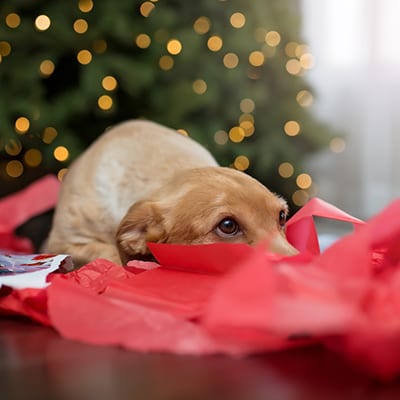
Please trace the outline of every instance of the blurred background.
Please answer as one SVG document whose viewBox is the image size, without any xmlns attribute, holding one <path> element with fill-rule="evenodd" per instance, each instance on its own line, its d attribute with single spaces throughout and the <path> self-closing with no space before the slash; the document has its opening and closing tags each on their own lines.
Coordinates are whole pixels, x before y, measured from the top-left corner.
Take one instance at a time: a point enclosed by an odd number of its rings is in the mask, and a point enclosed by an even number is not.
<svg viewBox="0 0 400 400">
<path fill-rule="evenodd" d="M 101 0 L 44 1 L 9 0 L 0 5 L 0 195 L 11 193 L 50 171 L 62 179 L 70 163 L 106 128 L 125 119 L 136 118 L 150 119 L 174 128 L 200 142 L 210 150 L 221 164 L 245 171 L 288 199 L 293 212 L 314 196 L 318 196 L 361 218 L 369 218 L 399 194 L 400 171 L 397 156 L 400 138 L 396 131 L 400 122 L 397 112 L 400 56 L 398 50 L 400 4 L 395 0 L 207 0 L 193 2 L 182 0 Z"/>
</svg>

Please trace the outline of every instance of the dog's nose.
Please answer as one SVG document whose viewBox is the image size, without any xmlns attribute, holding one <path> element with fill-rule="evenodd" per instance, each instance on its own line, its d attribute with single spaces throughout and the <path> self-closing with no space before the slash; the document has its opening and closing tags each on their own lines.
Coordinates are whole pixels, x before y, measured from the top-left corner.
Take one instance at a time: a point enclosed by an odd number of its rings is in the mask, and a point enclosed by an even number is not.
<svg viewBox="0 0 400 400">
<path fill-rule="evenodd" d="M 273 252 L 278 254 L 292 256 L 290 255 L 295 255 L 299 253 L 299 251 L 295 248 L 287 241 L 285 237 L 281 236 L 280 234 L 276 234 L 271 240 L 269 243 L 269 251 Z"/>
</svg>

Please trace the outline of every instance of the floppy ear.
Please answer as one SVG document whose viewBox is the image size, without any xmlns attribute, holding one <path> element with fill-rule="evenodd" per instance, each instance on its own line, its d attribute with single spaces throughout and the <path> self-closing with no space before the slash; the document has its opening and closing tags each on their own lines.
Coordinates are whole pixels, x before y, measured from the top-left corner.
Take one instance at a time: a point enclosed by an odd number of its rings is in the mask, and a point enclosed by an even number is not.
<svg viewBox="0 0 400 400">
<path fill-rule="evenodd" d="M 165 242 L 167 239 L 167 234 L 164 226 L 162 212 L 158 203 L 143 200 L 136 203 L 130 208 L 120 224 L 117 231 L 116 240 L 122 263 L 125 264 L 130 260 L 134 259 L 147 260 L 152 259 L 151 254 L 146 245 L 147 242 Z"/>
</svg>

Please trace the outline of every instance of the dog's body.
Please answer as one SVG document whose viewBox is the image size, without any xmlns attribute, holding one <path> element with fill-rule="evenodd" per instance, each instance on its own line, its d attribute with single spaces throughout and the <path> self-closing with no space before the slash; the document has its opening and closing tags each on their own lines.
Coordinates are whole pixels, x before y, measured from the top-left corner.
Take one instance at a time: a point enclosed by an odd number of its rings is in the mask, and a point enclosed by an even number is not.
<svg viewBox="0 0 400 400">
<path fill-rule="evenodd" d="M 246 242 L 253 245 L 269 235 L 279 233 L 278 252 L 290 254 L 295 251 L 286 241 L 278 220 L 287 212 L 285 203 L 259 183 L 242 172 L 220 167 L 208 151 L 192 140 L 172 130 L 148 121 L 129 121 L 114 127 L 104 134 L 73 163 L 65 177 L 47 245 L 46 251 L 71 254 L 76 264 L 81 265 L 101 256 L 117 263 L 125 262 L 131 258 L 146 258 L 149 254 L 145 243 L 150 241 L 172 243 L 207 243 L 224 240 Z M 232 221 L 239 222 L 240 231 L 232 232 Z M 224 220 L 224 225 L 217 225 Z"/>
</svg>

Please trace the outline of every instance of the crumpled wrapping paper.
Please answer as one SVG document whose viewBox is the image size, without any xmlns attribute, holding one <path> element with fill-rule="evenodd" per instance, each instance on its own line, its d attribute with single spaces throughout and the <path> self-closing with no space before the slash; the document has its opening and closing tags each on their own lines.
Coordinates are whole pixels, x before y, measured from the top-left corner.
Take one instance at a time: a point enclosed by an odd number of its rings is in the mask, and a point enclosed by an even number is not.
<svg viewBox="0 0 400 400">
<path fill-rule="evenodd" d="M 0 300 L 0 311 L 25 315 L 41 323 L 51 326 L 66 338 L 99 345 L 116 345 L 138 351 L 157 351 L 199 355 L 219 353 L 236 356 L 282 350 L 319 343 L 337 352 L 375 376 L 385 379 L 394 378 L 400 371 L 400 200 L 394 202 L 366 224 L 315 197 L 290 219 L 287 229 L 288 238 L 301 252 L 298 256 L 282 257 L 267 252 L 262 248 L 236 244 L 218 244 L 191 246 L 156 244 L 148 244 L 158 263 L 131 261 L 125 268 L 99 258 L 79 270 L 64 274 L 51 274 L 48 288 L 39 290 L 27 289 L 4 292 Z M 341 220 L 354 224 L 354 232 L 342 238 L 320 254 L 313 215 Z"/>
</svg>

